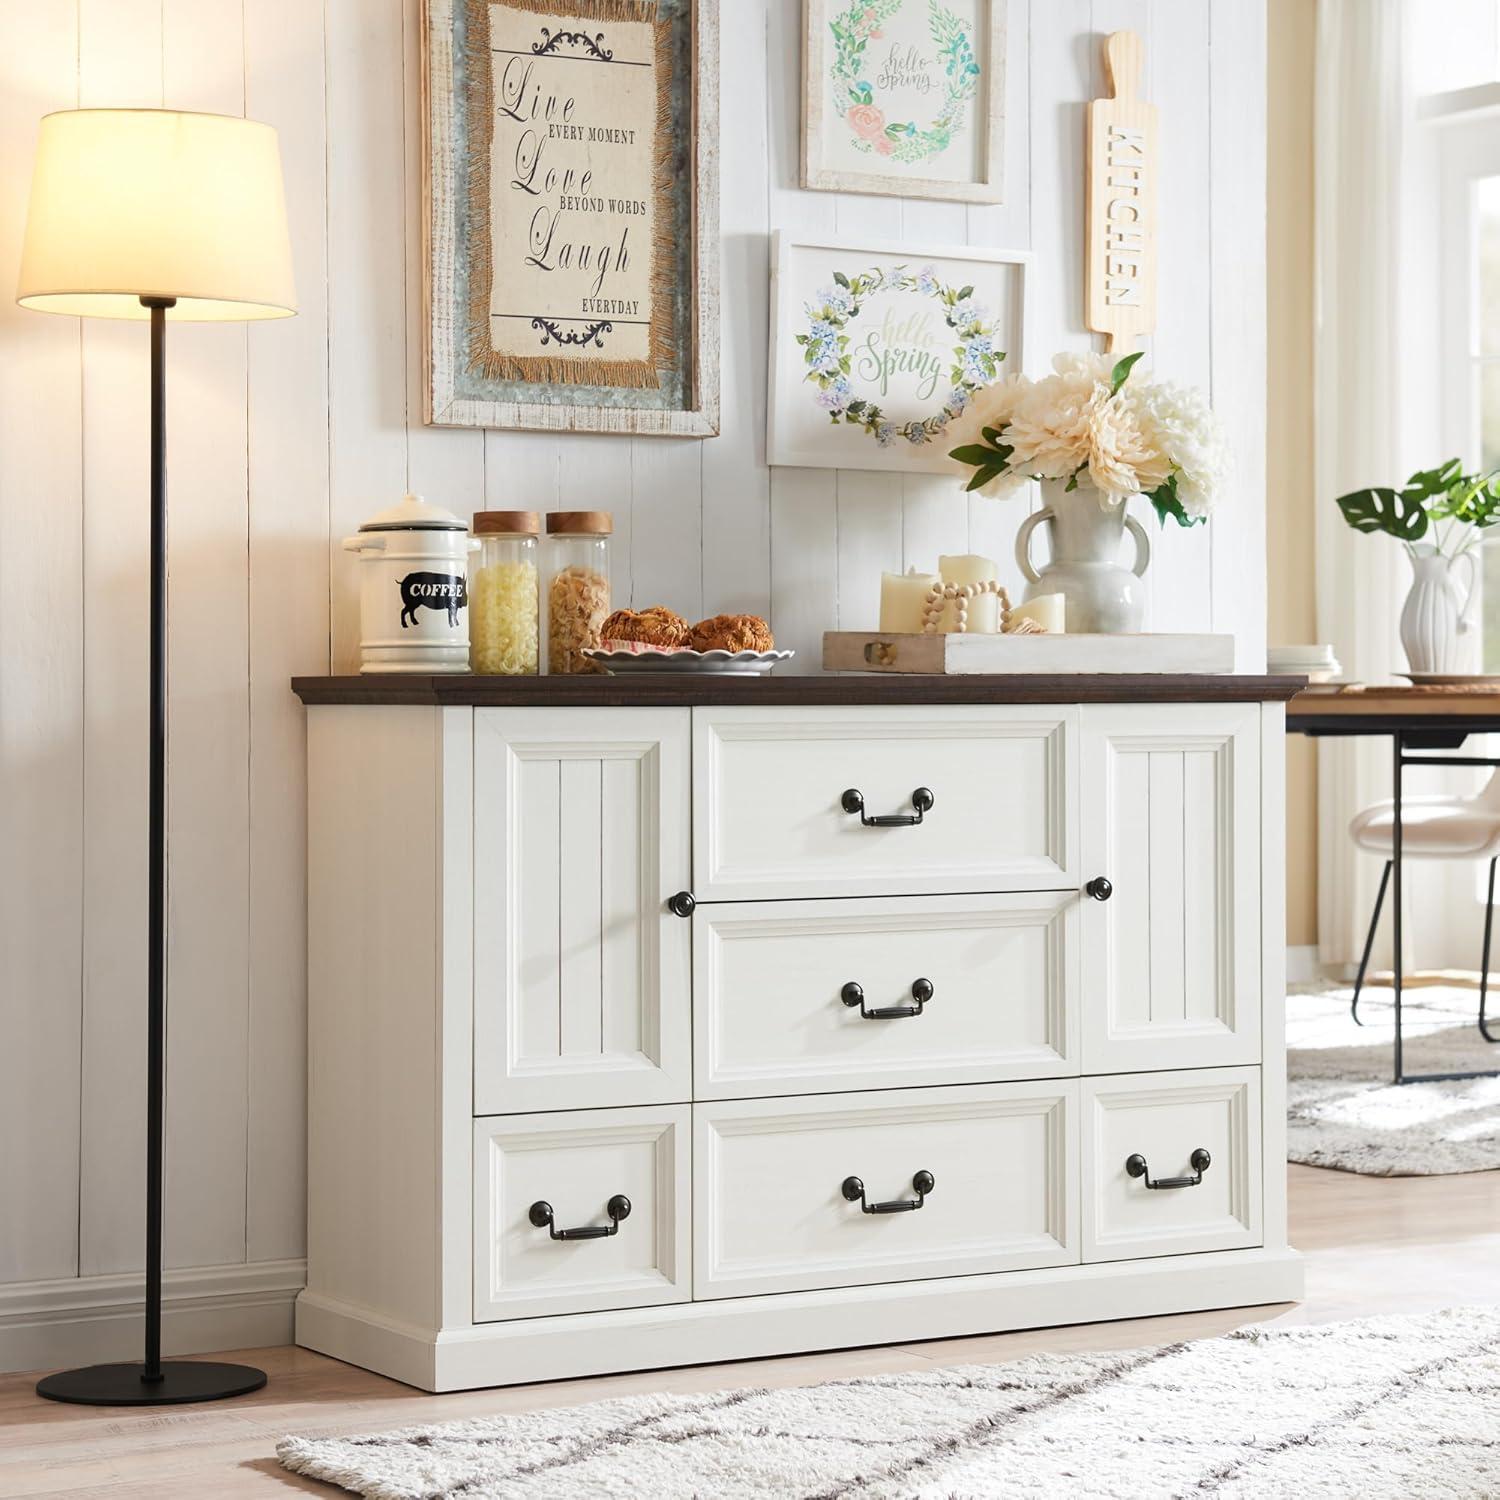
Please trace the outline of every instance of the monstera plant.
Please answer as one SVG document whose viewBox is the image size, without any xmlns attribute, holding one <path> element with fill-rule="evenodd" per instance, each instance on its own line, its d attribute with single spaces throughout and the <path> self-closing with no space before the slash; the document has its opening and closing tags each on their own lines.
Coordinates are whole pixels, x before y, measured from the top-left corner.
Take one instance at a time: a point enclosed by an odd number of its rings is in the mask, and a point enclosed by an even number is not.
<svg viewBox="0 0 1500 1500">
<path fill-rule="evenodd" d="M 1452 673 L 1464 669 L 1461 638 L 1469 632 L 1471 608 L 1478 580 L 1476 550 L 1486 529 L 1500 523 L 1500 470 L 1467 474 L 1457 457 L 1437 467 L 1413 474 L 1402 488 L 1368 487 L 1340 496 L 1336 501 L 1348 525 L 1364 533 L 1383 532 L 1401 541 L 1412 563 L 1414 581 L 1401 616 L 1401 637 L 1413 677 Z M 1468 571 L 1466 592 L 1455 576 L 1461 563 Z"/>
<path fill-rule="evenodd" d="M 1474 532 L 1500 522 L 1500 469 L 1484 474 L 1464 474 L 1460 459 L 1454 458 L 1438 467 L 1413 474 L 1403 488 L 1375 487 L 1360 489 L 1339 497 L 1337 503 L 1349 526 L 1363 532 L 1384 532 L 1409 545 L 1430 537 L 1435 550 L 1452 556 L 1467 550 L 1480 541 Z M 1435 531 L 1443 523 L 1453 523 Z"/>
</svg>

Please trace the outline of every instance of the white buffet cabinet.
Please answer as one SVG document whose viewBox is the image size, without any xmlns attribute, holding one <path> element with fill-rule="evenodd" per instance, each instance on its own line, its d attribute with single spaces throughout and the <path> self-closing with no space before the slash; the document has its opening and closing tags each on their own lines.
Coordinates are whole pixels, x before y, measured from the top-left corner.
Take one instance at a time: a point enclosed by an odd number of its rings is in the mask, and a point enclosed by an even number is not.
<svg viewBox="0 0 1500 1500">
<path fill-rule="evenodd" d="M 676 680 L 650 692 L 621 686 L 452 680 L 383 690 L 368 679 L 299 682 L 309 706 L 310 1157 L 308 1285 L 297 1306 L 298 1342 L 432 1391 L 1298 1298 L 1302 1267 L 1285 1240 L 1281 684 L 1273 679 L 1203 679 L 1219 701 L 1065 701 L 1066 679 L 1028 685 L 1024 701 L 895 702 L 887 679 L 809 679 L 700 688 Z M 1113 679 L 1116 700 L 1162 696 L 1161 679 Z"/>
</svg>

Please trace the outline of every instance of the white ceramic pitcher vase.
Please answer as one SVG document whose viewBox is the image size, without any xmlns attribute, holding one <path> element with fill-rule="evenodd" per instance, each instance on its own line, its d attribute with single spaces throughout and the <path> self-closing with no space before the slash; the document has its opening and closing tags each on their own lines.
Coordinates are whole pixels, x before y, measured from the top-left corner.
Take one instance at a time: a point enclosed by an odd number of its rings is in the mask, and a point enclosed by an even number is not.
<svg viewBox="0 0 1500 1500">
<path fill-rule="evenodd" d="M 1465 551 L 1449 557 L 1424 544 L 1410 548 L 1414 579 L 1400 618 L 1400 636 L 1412 674 L 1446 674 L 1464 671 L 1463 637 L 1470 631 L 1470 613 L 1479 574 L 1474 551 Z M 1460 563 L 1468 566 L 1467 590 L 1461 588 L 1457 575 Z"/>
</svg>

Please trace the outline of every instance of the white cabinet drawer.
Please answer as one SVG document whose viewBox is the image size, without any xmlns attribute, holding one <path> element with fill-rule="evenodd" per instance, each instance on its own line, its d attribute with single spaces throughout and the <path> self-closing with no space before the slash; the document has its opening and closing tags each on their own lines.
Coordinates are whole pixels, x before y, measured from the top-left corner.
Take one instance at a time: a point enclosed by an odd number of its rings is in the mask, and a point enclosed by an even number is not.
<svg viewBox="0 0 1500 1500">
<path fill-rule="evenodd" d="M 689 883 L 689 710 L 640 708 L 480 709 L 474 720 L 474 1114 L 682 1102 L 690 1098 L 690 935 L 688 924 L 668 913 L 666 899 Z"/>
<path fill-rule="evenodd" d="M 694 709 L 694 892 L 700 901 L 1049 889 L 1075 887 L 1076 824 L 1071 790 L 1076 773 L 1076 707 L 989 706 L 905 708 Z M 925 787 L 934 799 L 917 826 L 865 826 L 864 818 L 915 818 L 913 793 Z M 864 811 L 850 810 L 857 792 Z"/>
<path fill-rule="evenodd" d="M 1261 1076 L 1258 1068 L 1223 1068 L 1198 1071 L 1083 1080 L 1083 1259 L 1087 1262 L 1249 1247 L 1262 1243 Z"/>
<path fill-rule="evenodd" d="M 1073 892 L 743 903 L 699 906 L 694 916 L 695 1098 L 707 1099 L 1062 1076 L 1079 1071 L 1077 1039 L 1078 898 Z M 909 1013 L 868 1018 L 865 1013 L 884 1010 Z"/>
<path fill-rule="evenodd" d="M 694 1105 L 694 1296 L 703 1299 L 1060 1265 L 1078 1262 L 1074 1125 L 1078 1082 L 1060 1081 Z M 869 1214 L 864 1206 L 919 1203 L 921 1207 Z M 924 1195 L 922 1173 L 933 1179 Z"/>
<path fill-rule="evenodd" d="M 689 1106 L 583 1111 L 474 1121 L 474 1318 L 476 1322 L 687 1301 L 689 1297 Z M 614 1233 L 577 1237 L 566 1233 L 577 1229 L 609 1230 Z M 620 1198 L 628 1200 L 628 1211 L 620 1215 Z"/>
<path fill-rule="evenodd" d="M 1088 1074 L 1257 1063 L 1261 1055 L 1261 813 L 1259 704 L 1088 705 L 1082 709 L 1082 879 L 1106 878 L 1113 887 L 1108 901 L 1086 901 L 1082 914 L 1083 990 L 1090 1000 L 1084 1016 L 1083 1065 Z"/>
</svg>

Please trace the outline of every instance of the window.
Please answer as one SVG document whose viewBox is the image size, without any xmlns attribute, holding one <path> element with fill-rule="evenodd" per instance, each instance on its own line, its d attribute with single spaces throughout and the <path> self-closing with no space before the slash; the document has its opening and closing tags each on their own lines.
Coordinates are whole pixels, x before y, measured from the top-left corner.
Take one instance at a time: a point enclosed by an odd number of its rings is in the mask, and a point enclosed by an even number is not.
<svg viewBox="0 0 1500 1500">
<path fill-rule="evenodd" d="M 1500 174 L 1474 180 L 1469 231 L 1472 237 L 1473 305 L 1470 326 L 1469 381 L 1478 429 L 1470 436 L 1470 452 L 1477 452 L 1483 470 L 1500 468 Z M 1482 656 L 1486 671 L 1500 670 L 1500 548 L 1490 544 L 1482 552 L 1483 643 Z"/>
<path fill-rule="evenodd" d="M 1430 462 L 1457 455 L 1467 467 L 1500 468 L 1500 113 L 1500 88 L 1491 85 L 1498 96 L 1489 106 L 1474 110 L 1470 99 L 1456 117 L 1423 110 L 1436 136 L 1441 185 L 1435 208 L 1438 225 L 1435 271 L 1440 282 L 1441 366 L 1440 450 Z M 1491 533 L 1479 556 L 1483 671 L 1500 672 L 1500 530 Z"/>
</svg>

